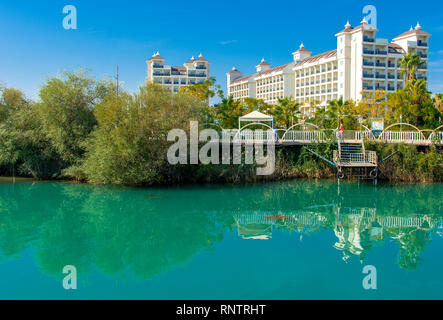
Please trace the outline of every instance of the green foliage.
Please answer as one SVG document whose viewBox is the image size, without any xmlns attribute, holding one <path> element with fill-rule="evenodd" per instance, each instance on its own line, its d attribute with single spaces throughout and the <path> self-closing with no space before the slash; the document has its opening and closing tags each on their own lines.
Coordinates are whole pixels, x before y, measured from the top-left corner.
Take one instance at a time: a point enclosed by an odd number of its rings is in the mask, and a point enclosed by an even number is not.
<svg viewBox="0 0 443 320">
<path fill-rule="evenodd" d="M 3 89 L 0 104 L 0 165 L 9 168 L 6 173 L 11 172 L 42 179 L 60 178 L 62 169 L 79 162 L 84 152 L 84 142 L 96 124 L 95 117 L 93 111 L 95 104 L 99 103 L 105 94 L 113 90 L 112 84 L 105 82 L 98 82 L 81 72 L 75 73 L 64 72 L 60 77 L 49 78 L 40 91 L 40 101 L 36 103 L 27 101 L 19 90 L 11 88 Z"/>
<path fill-rule="evenodd" d="M 217 96 L 222 97 L 223 93 L 220 86 L 216 84 L 216 80 L 214 77 L 210 77 L 210 78 L 202 83 L 198 83 L 183 87 L 180 90 L 181 92 L 190 94 L 200 99 L 205 102 L 208 102 L 209 98 L 212 98 L 217 95 Z"/>
<path fill-rule="evenodd" d="M 60 170 L 61 165 L 57 155 L 46 136 L 42 131 L 41 121 L 38 115 L 37 105 L 33 104 L 27 104 L 13 109 L 8 113 L 8 117 L 0 125 L 0 164 L 9 168 L 6 174 L 18 172 L 20 174 L 42 179 L 47 179 L 56 177 Z"/>
<path fill-rule="evenodd" d="M 289 129 L 292 125 L 297 123 L 300 116 L 300 112 L 299 110 L 300 104 L 296 102 L 290 97 L 286 97 L 282 99 L 278 98 L 278 103 L 273 109 L 271 113 L 274 117 L 275 123 L 280 126 Z"/>
<path fill-rule="evenodd" d="M 317 108 L 313 118 L 307 120 L 307 122 L 312 123 L 317 125 L 321 128 L 330 129 L 335 129 L 339 128 L 339 123 L 343 122 L 345 128 L 350 129 L 354 129 L 358 128 L 357 117 L 354 116 L 354 101 L 344 101 L 342 97 L 337 100 L 331 100 L 326 107 L 319 107 Z"/>
<path fill-rule="evenodd" d="M 97 183 L 130 184 L 150 184 L 161 183 L 165 180 L 162 173 L 168 165 L 166 156 L 169 145 L 166 140 L 168 132 L 173 129 L 183 129 L 187 131 L 191 120 L 198 120 L 199 113 L 203 106 L 202 102 L 197 98 L 191 95 L 181 93 L 175 94 L 155 84 L 140 87 L 139 92 L 133 95 L 123 93 L 118 97 L 114 94 L 107 95 L 96 108 L 95 113 L 98 123 L 97 129 L 92 132 L 85 145 L 87 151 L 84 161 L 78 166 L 74 166 L 65 172 L 80 178 L 85 178 L 89 181 Z"/>
<path fill-rule="evenodd" d="M 401 89 L 394 93 L 388 95 L 387 112 L 387 121 L 392 123 L 399 122 L 401 117 L 403 123 L 404 122 L 409 123 L 421 128 L 435 129 L 439 124 L 442 114 L 440 110 L 436 106 L 430 92 L 427 91 L 426 86 L 426 81 L 422 80 L 411 80 L 404 89 Z"/>
<path fill-rule="evenodd" d="M 94 116 L 94 108 L 103 98 L 103 97 L 114 89 L 111 83 L 103 81 L 98 82 L 82 72 L 74 73 L 65 72 L 59 77 L 49 79 L 40 91 L 40 100 L 39 112 L 42 122 L 43 130 L 62 160 L 68 163 L 73 164 L 81 158 L 84 152 L 83 143 L 96 124 L 96 120 Z"/>
<path fill-rule="evenodd" d="M 416 79 L 416 70 L 425 63 L 421 62 L 421 57 L 414 52 L 409 52 L 409 53 L 403 56 L 399 61 L 402 68 L 402 74 L 406 74 L 406 84 L 410 81 Z"/>
<path fill-rule="evenodd" d="M 222 99 L 221 103 L 214 106 L 213 113 L 214 114 L 213 119 L 223 128 L 227 129 L 238 128 L 238 119 L 242 116 L 248 112 L 246 110 L 239 101 L 234 100 L 233 96 L 230 96 Z"/>
<path fill-rule="evenodd" d="M 393 156 L 382 164 L 380 171 L 380 178 L 391 181 L 418 182 L 435 182 L 442 181 L 443 177 L 443 152 L 441 147 L 433 146 L 429 149 L 417 147 L 413 145 L 399 144 L 366 143 L 366 149 L 376 151 L 380 161 L 392 154 L 396 152 Z"/>
</svg>

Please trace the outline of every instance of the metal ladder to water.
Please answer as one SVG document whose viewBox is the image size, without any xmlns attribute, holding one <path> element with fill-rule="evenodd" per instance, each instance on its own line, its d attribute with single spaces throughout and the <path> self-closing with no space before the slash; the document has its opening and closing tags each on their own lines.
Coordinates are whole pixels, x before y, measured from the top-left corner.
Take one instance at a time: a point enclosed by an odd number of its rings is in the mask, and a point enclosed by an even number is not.
<svg viewBox="0 0 443 320">
<path fill-rule="evenodd" d="M 357 142 L 341 142 L 339 138 L 338 145 L 339 143 L 339 160 L 340 164 L 344 164 L 363 163 L 365 162 L 365 149 L 363 141 Z"/>
</svg>

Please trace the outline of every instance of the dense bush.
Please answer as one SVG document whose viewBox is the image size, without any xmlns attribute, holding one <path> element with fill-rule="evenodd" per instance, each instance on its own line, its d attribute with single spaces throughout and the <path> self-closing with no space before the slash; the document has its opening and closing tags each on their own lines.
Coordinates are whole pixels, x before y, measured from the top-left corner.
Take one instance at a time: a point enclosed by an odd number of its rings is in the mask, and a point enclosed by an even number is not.
<svg viewBox="0 0 443 320">
<path fill-rule="evenodd" d="M 3 89 L 0 102 L 0 166 L 5 171 L 1 174 L 16 174 L 33 177 L 39 179 L 54 179 L 62 177 L 62 170 L 77 163 L 82 158 L 84 151 L 84 142 L 96 124 L 93 112 L 95 105 L 102 100 L 105 95 L 112 90 L 112 85 L 107 82 L 98 82 L 83 73 L 63 73 L 58 77 L 48 79 L 41 89 L 39 102 L 27 101 L 19 90 L 13 89 Z"/>
<path fill-rule="evenodd" d="M 380 169 L 381 179 L 392 181 L 417 182 L 432 182 L 443 181 L 443 149 L 434 145 L 429 148 L 403 144 L 391 144 L 371 143 L 366 145 L 366 149 L 376 151 L 380 162 L 390 155 L 396 153 L 382 164 Z"/>
<path fill-rule="evenodd" d="M 98 126 L 92 133 L 85 143 L 86 151 L 85 157 L 81 164 L 69 168 L 66 173 L 81 179 L 97 183 L 128 184 L 154 184 L 167 182 L 168 178 L 164 174 L 168 172 L 167 151 L 169 145 L 166 140 L 169 131 L 173 129 L 182 129 L 188 132 L 190 120 L 198 120 L 199 114 L 203 107 L 202 102 L 196 97 L 183 93 L 175 94 L 156 85 L 141 86 L 139 92 L 133 95 L 123 93 L 119 96 L 112 94 L 105 97 L 95 110 Z"/>
</svg>

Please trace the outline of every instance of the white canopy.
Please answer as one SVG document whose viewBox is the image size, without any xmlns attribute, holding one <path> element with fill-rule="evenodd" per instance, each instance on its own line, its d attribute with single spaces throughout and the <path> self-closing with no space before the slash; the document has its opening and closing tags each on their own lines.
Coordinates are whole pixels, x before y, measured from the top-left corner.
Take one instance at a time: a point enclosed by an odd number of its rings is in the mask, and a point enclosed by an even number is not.
<svg viewBox="0 0 443 320">
<path fill-rule="evenodd" d="M 253 111 L 253 112 L 247 115 L 240 117 L 240 121 L 244 122 L 249 121 L 273 121 L 273 117 L 262 113 L 258 111 Z"/>
<path fill-rule="evenodd" d="M 273 117 L 262 113 L 258 111 L 254 111 L 249 114 L 246 115 L 239 118 L 239 131 L 241 128 L 241 122 L 271 122 L 271 129 L 273 126 Z"/>
</svg>

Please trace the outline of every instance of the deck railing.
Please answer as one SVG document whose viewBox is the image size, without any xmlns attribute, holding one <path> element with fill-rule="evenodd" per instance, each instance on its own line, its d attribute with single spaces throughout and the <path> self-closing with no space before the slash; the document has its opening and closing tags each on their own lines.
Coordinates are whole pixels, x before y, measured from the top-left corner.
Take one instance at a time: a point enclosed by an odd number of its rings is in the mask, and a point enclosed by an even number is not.
<svg viewBox="0 0 443 320">
<path fill-rule="evenodd" d="M 300 141 L 319 142 L 323 142 L 327 140 L 324 132 L 319 130 L 305 131 L 291 131 L 293 130 L 286 132 L 283 141 L 291 142 Z"/>
<path fill-rule="evenodd" d="M 236 129 L 230 130 L 223 130 L 221 134 L 221 138 L 223 142 L 231 142 L 235 140 L 237 142 L 269 142 L 267 141 L 294 143 L 324 143 L 330 141 L 338 141 L 335 139 L 340 139 L 339 132 L 331 130 L 292 130 L 286 131 L 283 129 L 278 131 L 277 135 L 274 130 L 245 130 L 240 132 Z M 357 141 L 367 140 L 372 141 L 382 141 L 388 143 L 426 144 L 436 143 L 439 144 L 443 143 L 443 131 L 433 132 L 428 138 L 420 131 L 385 131 L 376 137 L 371 131 L 347 130 L 346 129 L 344 139 L 346 141 L 352 140 Z"/>
<path fill-rule="evenodd" d="M 354 164 L 368 163 L 376 165 L 377 163 L 377 156 L 376 152 L 372 151 L 368 151 L 359 153 L 351 153 L 341 152 L 341 156 L 340 156 L 338 151 L 334 150 L 333 154 L 333 158 L 335 163 L 356 163 Z"/>
<path fill-rule="evenodd" d="M 259 130 L 254 131 L 250 130 L 246 130 L 238 133 L 234 135 L 233 141 L 236 142 L 275 142 L 277 139 L 275 132 L 273 130 L 269 130 L 265 131 Z"/>
<path fill-rule="evenodd" d="M 415 131 L 386 131 L 381 134 L 379 138 L 380 140 L 384 140 L 387 142 L 407 142 L 405 143 L 423 142 L 427 140 L 421 132 Z"/>
</svg>

